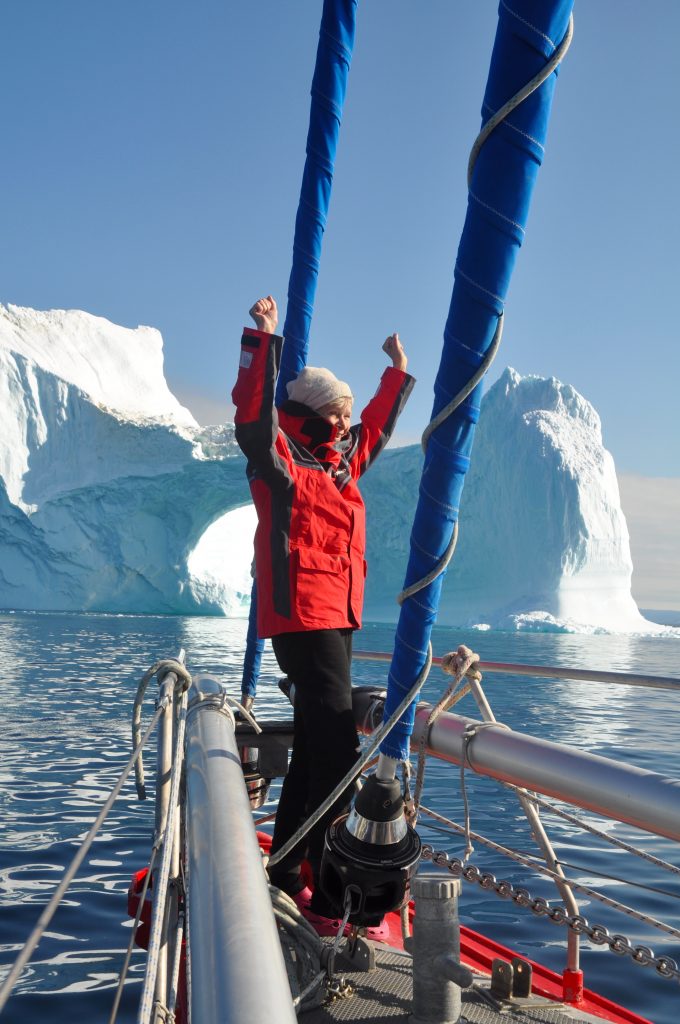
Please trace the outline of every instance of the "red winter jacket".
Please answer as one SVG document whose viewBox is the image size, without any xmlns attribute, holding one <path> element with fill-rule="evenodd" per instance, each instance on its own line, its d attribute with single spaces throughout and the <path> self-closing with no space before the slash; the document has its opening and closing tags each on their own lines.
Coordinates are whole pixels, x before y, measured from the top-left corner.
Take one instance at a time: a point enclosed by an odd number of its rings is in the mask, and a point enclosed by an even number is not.
<svg viewBox="0 0 680 1024">
<path fill-rule="evenodd" d="M 351 427 L 346 449 L 342 452 L 333 447 L 339 430 L 304 404 L 288 401 L 278 410 L 274 408 L 274 393 L 282 342 L 280 337 L 246 327 L 242 338 L 239 375 L 231 397 L 236 407 L 236 438 L 248 461 L 247 473 L 258 518 L 255 542 L 259 637 L 294 631 L 360 627 L 365 575 L 365 508 L 356 482 L 385 446 L 415 381 L 409 374 L 391 367 L 385 370 L 378 391 L 362 413 L 360 425 Z"/>
</svg>

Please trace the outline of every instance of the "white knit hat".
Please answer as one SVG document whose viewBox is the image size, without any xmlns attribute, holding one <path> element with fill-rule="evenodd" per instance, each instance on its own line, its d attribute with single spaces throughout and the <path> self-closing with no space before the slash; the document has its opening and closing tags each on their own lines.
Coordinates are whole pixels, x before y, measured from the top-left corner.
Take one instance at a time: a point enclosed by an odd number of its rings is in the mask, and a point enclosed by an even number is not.
<svg viewBox="0 0 680 1024">
<path fill-rule="evenodd" d="M 343 398 L 352 400 L 353 396 L 348 384 L 337 379 L 332 372 L 325 368 L 318 368 L 305 366 L 295 379 L 287 384 L 288 397 L 292 400 L 306 405 L 317 412 L 327 404 Z"/>
</svg>

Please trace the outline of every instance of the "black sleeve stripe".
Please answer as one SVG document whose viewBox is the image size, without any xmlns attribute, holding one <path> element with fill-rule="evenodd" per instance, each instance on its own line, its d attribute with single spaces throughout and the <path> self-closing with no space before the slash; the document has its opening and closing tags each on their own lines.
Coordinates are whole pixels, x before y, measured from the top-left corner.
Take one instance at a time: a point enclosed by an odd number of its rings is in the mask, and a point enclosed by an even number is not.
<svg viewBox="0 0 680 1024">
<path fill-rule="evenodd" d="M 365 460 L 359 466 L 359 476 L 363 475 L 372 463 L 384 449 L 392 434 L 398 418 L 416 382 L 413 378 L 406 378 L 399 390 L 379 437 L 371 450 L 367 452 Z"/>
<path fill-rule="evenodd" d="M 259 337 L 243 333 L 241 340 L 241 344 L 243 347 L 247 347 L 256 349 L 260 347 L 261 341 Z"/>
</svg>

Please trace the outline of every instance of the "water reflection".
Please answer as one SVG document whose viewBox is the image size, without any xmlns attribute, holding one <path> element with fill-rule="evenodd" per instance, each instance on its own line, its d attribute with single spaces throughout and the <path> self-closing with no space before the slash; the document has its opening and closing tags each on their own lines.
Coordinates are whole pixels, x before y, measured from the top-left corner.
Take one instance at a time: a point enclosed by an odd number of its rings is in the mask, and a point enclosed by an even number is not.
<svg viewBox="0 0 680 1024">
<path fill-rule="evenodd" d="M 243 619 L 18 614 L 0 616 L 0 656 L 3 666 L 3 701 L 0 707 L 0 962 L 8 963 L 29 932 L 129 757 L 131 706 L 140 676 L 152 663 L 186 649 L 189 670 L 217 676 L 238 696 L 246 625 Z M 128 935 L 125 895 L 131 873 L 147 862 L 153 825 L 152 802 L 138 803 L 132 779 L 125 787 L 20 986 L 7 1017 L 32 1024 L 45 1020 L 106 1019 Z M 497 718 L 515 728 L 679 777 L 677 698 L 672 693 L 600 684 L 488 675 L 483 684 Z M 432 639 L 437 656 L 466 642 L 486 661 L 515 661 L 676 675 L 677 640 L 661 638 L 483 633 L 436 628 Z M 662 917 L 677 914 L 678 879 L 589 837 L 584 842 L 576 825 L 543 814 L 555 842 L 573 877 L 611 893 L 623 891 L 623 878 L 665 891 L 626 889 L 626 900 Z M 466 884 L 460 905 L 463 920 L 562 970 L 563 932 Z M 663 1024 L 674 1020 L 674 986 L 592 948 L 583 955 L 591 983 L 629 994 L 631 1005 Z M 469 771 L 466 776 L 473 829 L 520 851 L 535 852 L 530 832 L 513 794 Z M 436 760 L 428 766 L 424 799 L 444 815 L 463 821 L 459 772 Z M 586 896 L 582 906 L 591 919 L 677 958 L 680 947 L 641 923 L 626 921 Z M 483 868 L 552 901 L 556 894 L 549 880 L 526 877 L 525 869 L 479 846 L 473 858 Z M 256 707 L 261 718 L 290 716 L 290 707 L 277 686 L 279 672 L 268 644 Z M 643 836 L 627 826 L 598 822 L 598 826 L 677 863 L 677 847 L 664 840 Z M 393 628 L 370 623 L 356 639 L 357 648 L 392 651 Z M 452 854 L 461 855 L 464 843 L 423 818 L 422 837 Z M 119 1020 L 136 1020 L 136 996 L 144 955 L 135 952 L 133 977 Z M 385 685 L 387 664 L 355 662 L 354 682 Z M 436 700 L 450 680 L 435 668 L 425 686 L 424 697 Z M 279 787 L 274 785 L 261 814 L 274 809 Z M 474 703 L 467 697 L 460 711 L 477 718 Z M 152 711 L 154 682 L 148 692 L 145 719 Z M 153 755 L 145 759 L 150 786 L 153 782 Z"/>
</svg>

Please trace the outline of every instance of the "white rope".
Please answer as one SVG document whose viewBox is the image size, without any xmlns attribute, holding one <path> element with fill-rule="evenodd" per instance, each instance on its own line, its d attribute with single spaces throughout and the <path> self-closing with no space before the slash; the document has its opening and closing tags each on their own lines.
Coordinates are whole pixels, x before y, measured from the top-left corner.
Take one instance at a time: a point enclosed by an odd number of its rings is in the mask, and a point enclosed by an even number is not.
<svg viewBox="0 0 680 1024">
<path fill-rule="evenodd" d="M 429 644 L 426 662 L 410 691 L 406 695 L 387 721 L 382 724 L 374 734 L 368 747 L 361 757 L 338 784 L 333 791 L 291 838 L 274 854 L 269 858 L 268 865 L 273 866 L 286 856 L 323 816 L 366 766 L 382 742 L 417 695 L 426 679 L 432 665 L 432 648 Z"/>
<path fill-rule="evenodd" d="M 133 705 L 132 728 L 132 737 L 133 747 L 138 747 L 141 724 L 141 712 L 144 695 L 151 679 L 157 674 L 159 685 L 168 673 L 173 672 L 183 683 L 183 689 L 188 689 L 192 681 L 191 675 L 181 661 L 177 659 L 164 659 L 157 662 L 146 671 L 140 680 Z M 140 800 L 146 800 L 143 762 L 140 754 L 135 764 L 135 774 L 138 798 Z"/>
<path fill-rule="evenodd" d="M 185 928 L 185 923 L 186 919 L 184 911 L 181 911 L 178 917 L 178 925 L 175 940 L 174 958 L 172 968 L 171 976 L 170 995 L 168 1005 L 168 1013 L 174 1022 L 175 1016 L 175 1010 L 179 988 L 179 979 L 180 969 L 183 952 L 182 948 Z"/>
<path fill-rule="evenodd" d="M 563 59 L 571 43 L 573 36 L 573 15 L 570 15 L 568 26 L 564 38 L 550 59 L 537 75 L 524 86 L 499 109 L 483 126 L 472 147 L 468 163 L 467 181 L 470 188 L 473 170 L 481 148 L 491 133 L 514 109 L 538 88 L 548 78 Z"/>
<path fill-rule="evenodd" d="M 476 387 L 488 370 L 496 355 L 501 342 L 505 314 L 501 313 L 498 318 L 496 329 L 490 345 L 481 364 L 473 375 L 463 387 L 426 427 L 421 439 L 421 447 L 426 451 L 428 441 L 433 432 L 451 415 Z"/>
<path fill-rule="evenodd" d="M 412 814 L 410 823 L 415 827 L 423 788 L 426 759 L 426 747 L 429 741 L 432 726 L 442 714 L 464 697 L 470 690 L 469 684 L 459 687 L 464 677 L 473 675 L 477 679 L 481 679 L 481 673 L 473 667 L 480 660 L 478 655 L 464 645 L 460 645 L 456 652 L 450 652 L 441 659 L 441 667 L 443 671 L 455 677 L 438 702 L 431 710 L 420 737 L 418 754 L 417 771 Z"/>
<path fill-rule="evenodd" d="M 263 730 L 246 706 L 230 695 L 225 691 L 224 695 L 226 703 L 235 707 L 244 717 L 252 727 L 256 734 L 260 734 Z"/>
<path fill-rule="evenodd" d="M 465 768 L 469 765 L 474 771 L 474 766 L 470 763 L 468 750 L 471 740 L 482 730 L 493 727 L 509 729 L 505 724 L 494 721 L 492 722 L 468 723 L 465 728 L 463 738 L 463 754 L 461 759 L 460 772 L 461 791 L 464 807 L 465 834 L 466 844 L 463 861 L 467 861 L 474 850 L 471 840 L 469 804 L 465 778 Z"/>
<path fill-rule="evenodd" d="M 159 876 L 154 885 L 154 912 L 148 949 L 147 964 L 142 995 L 138 1011 L 137 1020 L 138 1024 L 147 1024 L 152 1011 L 153 995 L 158 968 L 158 962 L 165 912 L 165 907 L 173 849 L 175 844 L 176 825 L 179 808 L 180 781 L 182 776 L 184 741 L 187 712 L 187 689 L 182 692 L 180 708 L 167 814 L 162 846 L 162 855 Z"/>
</svg>

